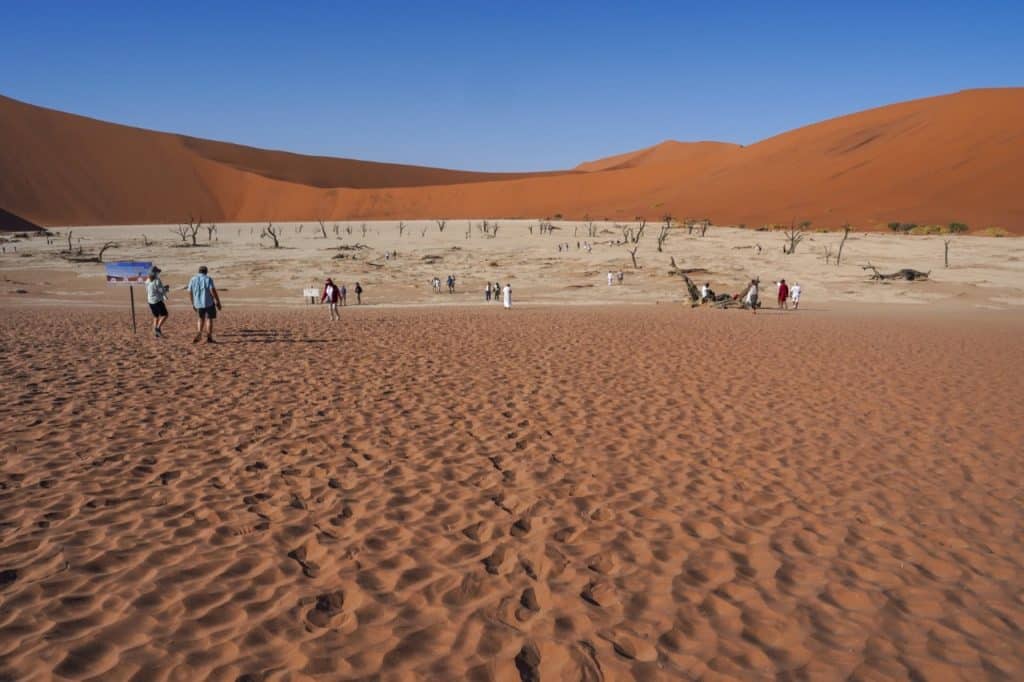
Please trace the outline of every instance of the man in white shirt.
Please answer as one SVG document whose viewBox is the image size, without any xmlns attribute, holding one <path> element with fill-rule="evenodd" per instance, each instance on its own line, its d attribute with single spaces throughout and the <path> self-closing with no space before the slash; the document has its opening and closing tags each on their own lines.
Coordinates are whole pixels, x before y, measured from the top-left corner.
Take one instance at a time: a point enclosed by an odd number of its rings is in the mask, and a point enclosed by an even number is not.
<svg viewBox="0 0 1024 682">
<path fill-rule="evenodd" d="M 745 302 L 752 310 L 755 315 L 758 305 L 758 282 L 756 279 L 751 281 L 745 298 Z"/>
<path fill-rule="evenodd" d="M 794 310 L 798 309 L 800 300 L 801 290 L 801 285 L 796 281 L 790 289 L 790 297 L 793 302 L 793 308 Z"/>
</svg>

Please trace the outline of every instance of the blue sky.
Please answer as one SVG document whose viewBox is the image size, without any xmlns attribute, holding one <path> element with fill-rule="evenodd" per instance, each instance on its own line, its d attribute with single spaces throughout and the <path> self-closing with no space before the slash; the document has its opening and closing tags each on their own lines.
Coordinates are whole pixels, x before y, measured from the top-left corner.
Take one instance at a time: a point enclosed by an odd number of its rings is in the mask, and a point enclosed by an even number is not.
<svg viewBox="0 0 1024 682">
<path fill-rule="evenodd" d="M 535 170 L 571 167 L 579 162 L 654 144 L 665 139 L 730 141 L 745 144 L 815 121 L 889 103 L 968 88 L 1024 85 L 1024 2 L 722 2 L 718 3 L 652 2 L 451 2 L 447 3 L 363 2 L 29 2 L 0 0 L 0 94 L 42 105 L 120 123 L 297 152 L 480 170 Z"/>
</svg>

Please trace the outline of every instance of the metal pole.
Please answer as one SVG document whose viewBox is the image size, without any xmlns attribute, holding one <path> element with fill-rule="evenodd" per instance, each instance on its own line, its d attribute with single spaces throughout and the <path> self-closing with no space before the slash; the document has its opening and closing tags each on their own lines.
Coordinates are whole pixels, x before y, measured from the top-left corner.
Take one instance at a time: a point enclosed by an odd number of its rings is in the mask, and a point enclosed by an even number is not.
<svg viewBox="0 0 1024 682">
<path fill-rule="evenodd" d="M 129 288 L 130 293 L 131 315 L 132 322 L 133 334 L 137 334 L 136 321 L 135 307 L 134 300 L 134 287 L 130 285 Z"/>
</svg>

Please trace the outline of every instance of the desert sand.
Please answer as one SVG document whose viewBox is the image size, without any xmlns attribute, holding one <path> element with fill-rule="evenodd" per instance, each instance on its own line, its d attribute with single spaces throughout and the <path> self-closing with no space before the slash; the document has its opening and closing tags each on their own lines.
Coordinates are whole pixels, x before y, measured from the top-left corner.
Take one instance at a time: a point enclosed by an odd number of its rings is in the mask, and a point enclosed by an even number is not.
<svg viewBox="0 0 1024 682">
<path fill-rule="evenodd" d="M 0 429 L 0 679 L 242 679 L 643 679 L 1020 679 L 1024 672 L 1024 549 L 1021 537 L 1023 319 L 1016 313 L 965 310 L 941 315 L 934 306 L 785 313 L 696 310 L 683 306 L 362 307 L 332 325 L 320 309 L 233 308 L 227 292 L 218 346 L 191 345 L 187 316 L 174 311 L 164 340 L 126 334 L 124 312 L 93 306 L 0 306 Z"/>
<path fill-rule="evenodd" d="M 631 220 L 638 215 L 657 221 L 668 212 L 678 219 L 707 217 L 719 224 L 758 226 L 808 220 L 832 229 L 848 222 L 859 229 L 881 230 L 890 221 L 926 224 L 968 223 L 976 232 L 993 226 L 1024 234 L 1024 205 L 1019 188 L 1019 169 L 1024 162 L 1024 87 L 966 91 L 884 106 L 801 127 L 746 146 L 711 142 L 669 142 L 551 173 L 480 173 L 291 154 L 111 124 L 0 98 L 0 208 L 46 226 L 181 222 L 191 215 L 219 222 L 389 219 L 549 217 Z"/>
<path fill-rule="evenodd" d="M 1024 355 L 1024 244 L 1013 238 L 955 237 L 944 269 L 942 237 L 851 233 L 840 266 L 825 264 L 821 252 L 841 235 L 812 232 L 793 255 L 781 254 L 782 234 L 712 226 L 702 239 L 676 227 L 659 254 L 650 224 L 634 270 L 617 228 L 561 222 L 553 235 L 539 235 L 536 221 L 502 221 L 496 236 L 484 235 L 478 221 L 434 221 L 357 223 L 285 226 L 280 250 L 259 239 L 261 225 L 225 224 L 190 248 L 165 225 L 71 229 L 72 247 L 87 256 L 109 241 L 106 260 L 154 260 L 173 287 L 165 339 L 152 339 L 139 290 L 139 334 L 129 331 L 126 290 L 104 284 L 102 264 L 66 262 L 67 232 L 4 243 L 0 275 L 0 678 L 101 680 L 472 679 L 522 680 L 819 679 L 1020 679 L 1024 673 L 1024 545 L 1020 534 L 1024 385 L 1018 363 Z M 799 312 L 691 309 L 669 258 L 721 291 L 738 291 L 749 277 L 761 276 L 769 308 L 777 276 L 802 283 L 805 295 Z M 225 301 L 214 345 L 190 343 L 194 323 L 181 286 L 201 262 L 209 266 Z M 345 307 L 337 324 L 300 294 L 327 275 L 366 287 L 366 305 Z M 903 267 L 932 271 L 929 282 L 870 282 L 860 267 L 869 260 L 885 272 Z M 514 309 L 483 301 L 484 281 L 514 284 Z M 457 294 L 433 294 L 427 281 L 456 273 Z M 625 284 L 607 287 L 605 273 L 622 269 Z"/>
</svg>

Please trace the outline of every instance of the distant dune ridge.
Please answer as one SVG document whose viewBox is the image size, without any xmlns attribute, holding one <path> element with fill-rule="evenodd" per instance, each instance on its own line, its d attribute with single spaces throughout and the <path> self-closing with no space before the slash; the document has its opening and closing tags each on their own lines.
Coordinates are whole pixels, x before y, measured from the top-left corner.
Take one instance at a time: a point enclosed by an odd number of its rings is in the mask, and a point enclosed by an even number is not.
<svg viewBox="0 0 1024 682">
<path fill-rule="evenodd" d="M 967 222 L 973 229 L 996 226 L 1024 234 L 1024 204 L 1018 175 L 1024 162 L 1024 87 L 966 91 L 881 107 L 813 124 L 746 146 L 715 142 L 665 142 L 648 148 L 581 164 L 574 170 L 540 173 L 484 173 L 291 154 L 128 127 L 49 110 L 0 96 L 0 208 L 42 225 L 177 223 L 191 214 L 215 221 L 396 219 L 482 217 L 563 217 L 628 220 L 636 216 L 708 217 L 718 224 L 760 225 L 810 219 L 819 226 L 835 227 L 848 222 L 866 230 L 894 221 L 925 223 Z"/>
</svg>

